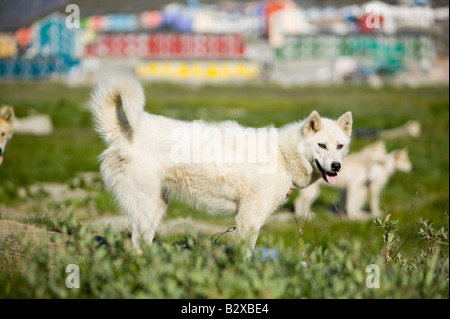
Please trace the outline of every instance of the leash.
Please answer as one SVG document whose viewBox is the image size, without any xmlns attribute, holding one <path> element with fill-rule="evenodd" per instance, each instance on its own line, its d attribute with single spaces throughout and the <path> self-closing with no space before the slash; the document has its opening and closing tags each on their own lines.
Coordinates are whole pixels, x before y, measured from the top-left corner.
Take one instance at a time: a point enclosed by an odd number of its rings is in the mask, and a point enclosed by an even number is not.
<svg viewBox="0 0 450 319">
<path fill-rule="evenodd" d="M 230 227 L 226 230 L 222 232 L 219 232 L 210 236 L 210 239 L 215 239 L 213 238 L 219 237 L 227 233 L 229 233 L 234 231 L 238 228 L 235 226 L 231 226 L 233 227 Z"/>
<path fill-rule="evenodd" d="M 230 233 L 236 230 L 238 228 L 235 226 L 231 226 L 233 227 L 230 227 L 226 230 L 225 231 L 216 233 L 210 236 L 209 237 L 210 240 L 213 240 L 227 233 Z M 190 248 L 191 246 L 192 245 L 188 242 L 185 243 L 180 245 L 181 248 Z M 194 244 L 202 244 L 202 242 L 203 241 L 195 239 L 197 240 L 194 240 Z"/>
<path fill-rule="evenodd" d="M 236 230 L 237 228 L 236 226 L 232 226 L 222 232 L 218 232 L 210 236 L 209 237 L 210 240 L 213 240 L 225 234 L 230 233 Z M 185 248 L 190 248 L 191 246 L 192 245 L 188 242 L 185 243 L 180 245 L 180 247 Z M 291 194 L 293 190 L 291 187 L 286 195 L 286 200 L 288 199 Z M 194 239 L 194 244 L 202 244 L 201 240 L 196 239 L 195 241 Z"/>
<path fill-rule="evenodd" d="M 214 240 L 214 239 L 219 237 L 228 233 L 234 232 L 237 228 L 236 226 L 231 226 L 233 227 L 228 227 L 226 231 L 216 233 L 210 236 L 209 237 L 210 240 Z M 290 195 L 292 194 L 292 188 L 289 188 L 289 190 L 286 194 L 286 200 L 288 200 Z M 191 243 L 190 245 L 188 242 L 181 245 L 180 246 L 180 247 L 185 248 L 189 248 L 191 247 Z M 200 244 L 202 243 L 201 240 L 196 239 L 195 241 L 194 239 L 194 244 Z"/>
</svg>

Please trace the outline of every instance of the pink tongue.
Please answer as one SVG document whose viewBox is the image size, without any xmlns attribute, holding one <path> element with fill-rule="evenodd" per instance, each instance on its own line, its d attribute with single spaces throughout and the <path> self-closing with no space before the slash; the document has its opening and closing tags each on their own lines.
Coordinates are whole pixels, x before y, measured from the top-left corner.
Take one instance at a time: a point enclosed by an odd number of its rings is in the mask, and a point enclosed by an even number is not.
<svg viewBox="0 0 450 319">
<path fill-rule="evenodd" d="M 1 155 L 0 157 L 0 165 L 1 165 L 3 161 L 3 157 Z"/>
<path fill-rule="evenodd" d="M 332 184 L 336 184 L 338 179 L 338 175 L 332 176 L 328 176 L 330 175 L 326 174 L 326 178 L 329 183 Z"/>
</svg>

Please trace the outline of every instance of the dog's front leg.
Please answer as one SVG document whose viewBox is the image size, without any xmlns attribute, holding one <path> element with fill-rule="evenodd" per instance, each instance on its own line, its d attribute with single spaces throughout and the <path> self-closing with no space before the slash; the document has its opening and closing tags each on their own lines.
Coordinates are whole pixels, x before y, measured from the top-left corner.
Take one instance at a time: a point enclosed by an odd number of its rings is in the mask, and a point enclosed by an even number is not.
<svg viewBox="0 0 450 319">
<path fill-rule="evenodd" d="M 298 217 L 307 218 L 312 216 L 311 207 L 320 194 L 320 187 L 319 183 L 314 183 L 309 186 L 305 188 L 300 190 L 298 195 L 294 202 L 295 211 L 295 215 Z"/>
<path fill-rule="evenodd" d="M 237 221 L 237 230 L 238 234 L 239 244 L 244 246 L 245 248 L 244 255 L 246 259 L 248 259 L 252 256 L 253 252 L 259 233 L 261 226 L 249 226 L 244 224 Z"/>
<path fill-rule="evenodd" d="M 256 242 L 258 238 L 260 229 L 264 224 L 266 220 L 273 212 L 272 208 L 268 209 L 268 207 L 261 207 L 261 203 L 253 203 L 255 204 L 241 205 L 238 213 L 236 217 L 236 222 L 238 237 L 240 244 L 244 245 L 245 249 L 245 258 L 249 259 L 252 255 Z"/>
</svg>

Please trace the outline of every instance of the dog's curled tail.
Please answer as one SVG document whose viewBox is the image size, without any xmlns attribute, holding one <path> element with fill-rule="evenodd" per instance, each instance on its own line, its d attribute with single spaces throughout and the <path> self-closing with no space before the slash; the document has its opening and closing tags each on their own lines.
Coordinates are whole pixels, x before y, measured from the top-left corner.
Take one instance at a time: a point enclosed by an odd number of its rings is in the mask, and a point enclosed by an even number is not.
<svg viewBox="0 0 450 319">
<path fill-rule="evenodd" d="M 130 136 L 132 132 L 138 125 L 144 111 L 145 97 L 142 86 L 136 78 L 129 74 L 115 74 L 107 77 L 99 82 L 91 94 L 91 99 L 89 108 L 93 115 L 96 129 L 103 137 L 107 143 L 112 143 L 125 137 Z"/>
</svg>

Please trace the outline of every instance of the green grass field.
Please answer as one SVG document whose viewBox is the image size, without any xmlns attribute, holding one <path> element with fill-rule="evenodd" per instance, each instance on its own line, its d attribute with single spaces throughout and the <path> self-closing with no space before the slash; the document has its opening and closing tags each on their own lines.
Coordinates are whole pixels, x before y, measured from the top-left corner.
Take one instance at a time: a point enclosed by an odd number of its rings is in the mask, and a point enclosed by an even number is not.
<svg viewBox="0 0 450 319">
<path fill-rule="evenodd" d="M 384 129 L 399 126 L 412 119 L 420 121 L 423 133 L 418 138 L 406 137 L 386 141 L 388 151 L 406 146 L 413 165 L 412 173 L 396 173 L 382 193 L 385 214 L 390 214 L 390 220 L 398 221 L 398 229 L 389 229 L 393 259 L 386 263 L 381 253 L 385 232 L 371 221 L 349 221 L 331 212 L 332 202 L 338 202 L 339 192 L 335 190 L 324 190 L 313 208 L 319 215 L 316 219 L 267 224 L 262 230 L 256 246 L 277 249 L 279 254 L 277 260 L 269 261 L 256 257 L 249 263 L 239 259 L 239 247 L 234 247 L 225 240 L 211 244 L 206 235 L 189 233 L 179 236 L 158 236 L 158 242 L 142 256 L 137 256 L 130 250 L 128 234 L 111 230 L 97 231 L 85 225 L 97 217 L 121 214 L 111 198 L 102 188 L 72 182 L 79 172 L 97 172 L 99 167 L 98 156 L 105 147 L 94 131 L 87 108 L 91 87 L 69 87 L 58 83 L 30 82 L 26 83 L 0 83 L 0 103 L 13 105 L 18 118 L 35 113 L 45 113 L 51 116 L 55 129 L 52 135 L 37 137 L 16 134 L 8 145 L 0 172 L 0 223 L 13 219 L 47 235 L 36 240 L 23 235 L 0 235 L 0 298 L 16 297 L 71 298 L 145 297 L 156 298 L 428 298 L 448 298 L 449 130 L 449 106 L 448 87 L 371 89 L 363 86 L 282 88 L 258 85 L 231 85 L 192 87 L 169 84 L 149 84 L 145 86 L 148 112 L 185 120 L 203 119 L 207 121 L 236 120 L 242 125 L 258 127 L 272 124 L 277 127 L 305 117 L 314 109 L 325 117 L 336 118 L 348 109 L 353 112 L 354 128 L 365 127 Z M 62 183 L 73 189 L 85 189 L 90 195 L 82 199 L 69 198 L 57 203 L 49 199 L 46 193 L 32 193 L 31 186 L 39 182 Z M 175 201 L 170 206 L 165 219 L 189 216 L 222 226 L 224 230 L 235 223 L 231 217 L 212 216 Z M 71 290 L 64 286 L 66 265 L 74 263 L 80 266 L 81 288 Z M 365 269 L 370 263 L 381 266 L 381 289 L 368 289 L 365 284 Z M 185 250 L 178 248 L 176 243 L 184 240 L 195 241 L 199 236 L 204 244 Z M 375 140 L 369 138 L 353 138 L 350 151 L 356 151 Z M 93 238 L 96 234 L 107 238 L 109 245 L 99 247 Z M 281 212 L 291 212 L 294 194 Z M 429 220 L 433 228 L 427 228 L 419 220 Z"/>
</svg>

